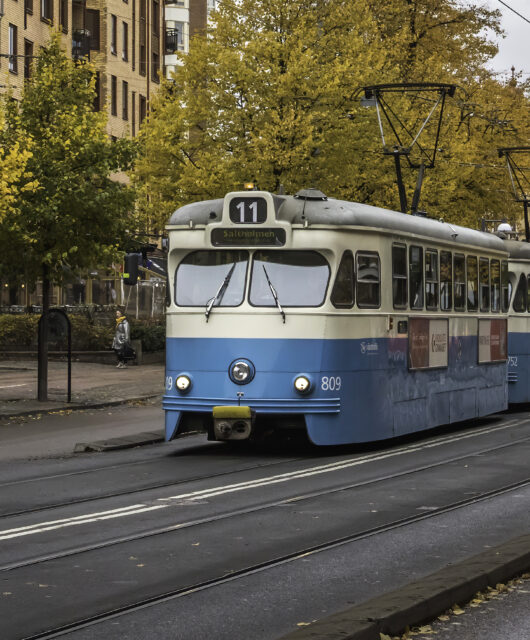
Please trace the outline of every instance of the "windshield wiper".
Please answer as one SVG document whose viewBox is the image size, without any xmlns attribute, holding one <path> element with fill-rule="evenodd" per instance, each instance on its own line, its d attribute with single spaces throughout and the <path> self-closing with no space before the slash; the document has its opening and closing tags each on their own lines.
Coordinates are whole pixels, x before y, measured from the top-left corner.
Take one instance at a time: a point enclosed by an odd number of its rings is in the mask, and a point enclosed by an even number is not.
<svg viewBox="0 0 530 640">
<path fill-rule="evenodd" d="M 221 302 L 225 292 L 228 286 L 236 265 L 236 262 L 234 262 L 231 267 L 223 281 L 219 287 L 216 293 L 213 297 L 209 299 L 206 305 L 205 314 L 206 318 L 206 322 L 208 322 L 209 316 L 216 300 L 219 299 L 219 303 Z"/>
<path fill-rule="evenodd" d="M 285 322 L 285 313 L 279 301 L 277 293 L 274 287 L 271 282 L 265 267 L 266 266 L 262 265 L 268 285 L 270 289 L 278 309 L 282 315 L 283 321 L 284 324 Z"/>
</svg>

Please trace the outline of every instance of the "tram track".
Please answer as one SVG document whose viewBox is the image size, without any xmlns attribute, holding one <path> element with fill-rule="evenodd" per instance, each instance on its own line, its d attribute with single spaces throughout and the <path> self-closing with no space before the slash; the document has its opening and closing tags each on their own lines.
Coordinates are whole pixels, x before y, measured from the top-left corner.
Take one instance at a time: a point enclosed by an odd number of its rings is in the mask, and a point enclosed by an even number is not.
<svg viewBox="0 0 530 640">
<path fill-rule="evenodd" d="M 374 485 L 383 482 L 387 482 L 472 458 L 522 444 L 530 440 L 529 436 L 514 441 L 449 458 L 396 473 L 386 474 L 367 480 L 344 484 L 330 488 L 308 492 L 292 497 L 234 510 L 203 518 L 193 519 L 172 525 L 154 528 L 134 534 L 117 537 L 97 543 L 75 547 L 62 552 L 47 554 L 21 561 L 0 566 L 0 573 L 6 572 L 51 561 L 59 560 L 88 552 L 101 550 L 122 544 L 146 539 L 187 529 L 206 525 L 275 508 L 305 501 L 363 487 Z M 86 520 L 80 520 L 71 524 L 75 526 L 85 524 L 91 514 L 87 514 Z M 513 485 L 514 488 L 530 483 L 530 478 Z M 473 504 L 474 496 L 462 502 L 462 505 Z M 166 506 L 174 508 L 183 504 L 177 501 Z M 150 505 L 156 505 L 158 501 L 152 501 L 144 504 L 148 509 Z M 0 540 L 5 539 L 2 535 L 5 531 L 0 531 Z M 435 515 L 440 511 L 434 509 L 431 514 Z M 188 505 L 192 505 L 194 500 L 189 500 Z M 129 515 L 128 511 L 124 511 L 123 516 Z M 444 512 L 446 508 L 442 507 L 440 512 Z M 31 530 L 28 535 L 35 533 Z M 501 492 L 508 490 L 503 488 Z M 483 494 L 488 496 L 490 492 Z"/>
<path fill-rule="evenodd" d="M 213 474 L 192 476 L 176 481 L 155 483 L 133 489 L 127 489 L 79 499 L 74 499 L 16 511 L 0 513 L 0 519 L 10 517 L 20 516 L 43 511 L 118 497 L 135 494 L 158 489 L 166 488 L 183 484 L 219 478 L 228 475 L 232 475 L 264 468 L 274 467 L 278 465 L 306 460 L 307 458 L 298 457 L 267 463 L 263 463 L 239 469 L 233 469 Z M 4 488 L 15 488 L 33 482 L 41 482 L 49 479 L 60 480 L 75 476 L 79 477 L 88 474 L 96 473 L 100 471 L 106 472 L 117 468 L 121 469 L 138 464 L 152 465 L 153 461 L 140 461 L 133 463 L 127 463 L 123 465 L 116 465 L 83 471 L 52 475 L 18 481 L 9 482 L 0 484 L 0 490 Z"/>
<path fill-rule="evenodd" d="M 207 475 L 203 474 L 168 482 L 160 482 L 151 484 L 134 489 L 126 488 L 122 490 L 109 492 L 103 494 L 63 501 L 25 509 L 14 510 L 0 514 L 0 518 L 17 517 L 75 505 L 86 504 L 102 500 L 130 495 L 134 495 L 153 490 L 179 486 L 187 483 L 204 481 L 230 475 L 252 471 L 257 469 L 273 467 L 279 465 L 306 461 L 308 457 L 294 457 L 278 461 L 258 464 L 240 469 L 234 469 Z M 397 456 L 403 450 L 440 446 L 461 439 L 465 439 L 521 426 L 527 421 L 523 420 L 513 420 L 493 427 L 490 425 L 463 433 L 459 432 L 447 435 L 431 442 L 413 444 L 408 447 L 399 447 L 394 450 Z M 140 465 L 153 465 L 153 460 L 129 462 L 122 465 L 112 465 L 84 471 L 77 471 L 34 478 L 4 483 L 0 483 L 0 488 L 11 488 L 34 482 L 41 482 L 48 479 L 61 480 L 71 477 L 84 475 Z M 376 458 L 381 454 L 380 450 L 368 455 Z M 394 451 L 390 449 L 385 451 Z"/>
<path fill-rule="evenodd" d="M 479 503 L 530 486 L 530 478 L 448 504 L 431 511 L 413 515 L 337 538 L 287 554 L 278 556 L 269 560 L 242 568 L 226 574 L 149 597 L 93 615 L 31 635 L 26 635 L 20 640 L 47 640 L 81 630 L 96 624 L 138 611 L 144 608 L 154 606 L 241 579 L 254 574 L 273 569 L 282 565 L 371 537 L 392 531 L 405 526 L 431 519 L 443 514 Z"/>
</svg>

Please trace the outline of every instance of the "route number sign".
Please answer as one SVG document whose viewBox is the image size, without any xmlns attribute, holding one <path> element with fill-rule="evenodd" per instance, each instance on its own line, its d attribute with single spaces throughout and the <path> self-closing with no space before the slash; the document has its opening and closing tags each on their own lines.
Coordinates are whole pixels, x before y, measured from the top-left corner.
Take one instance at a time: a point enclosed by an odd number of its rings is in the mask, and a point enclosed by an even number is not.
<svg viewBox="0 0 530 640">
<path fill-rule="evenodd" d="M 237 224 L 261 224 L 267 221 L 267 203 L 265 199 L 261 197 L 236 197 L 231 200 L 229 206 L 229 216 L 232 223 Z"/>
</svg>

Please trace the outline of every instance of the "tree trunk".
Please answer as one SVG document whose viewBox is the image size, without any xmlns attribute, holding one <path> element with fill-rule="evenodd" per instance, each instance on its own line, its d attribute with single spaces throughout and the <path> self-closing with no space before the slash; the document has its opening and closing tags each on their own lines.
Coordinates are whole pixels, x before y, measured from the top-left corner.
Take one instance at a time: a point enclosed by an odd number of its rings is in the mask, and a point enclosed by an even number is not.
<svg viewBox="0 0 530 640">
<path fill-rule="evenodd" d="M 48 401 L 48 312 L 50 304 L 49 292 L 50 286 L 49 273 L 49 269 L 47 265 L 43 265 L 42 270 L 43 277 L 42 280 L 42 313 L 41 320 L 39 324 L 38 349 L 38 395 L 37 399 L 40 401 Z"/>
</svg>

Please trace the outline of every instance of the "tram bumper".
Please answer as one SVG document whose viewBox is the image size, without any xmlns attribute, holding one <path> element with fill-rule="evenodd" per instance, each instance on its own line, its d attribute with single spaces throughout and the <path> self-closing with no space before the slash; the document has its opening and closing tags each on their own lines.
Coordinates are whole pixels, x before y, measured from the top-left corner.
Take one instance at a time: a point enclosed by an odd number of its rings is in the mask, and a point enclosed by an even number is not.
<svg viewBox="0 0 530 640">
<path fill-rule="evenodd" d="M 253 418 L 252 410 L 247 406 L 214 406 L 212 410 L 213 420 L 214 439 L 223 441 L 230 440 L 244 440 L 249 438 L 252 432 Z"/>
</svg>

